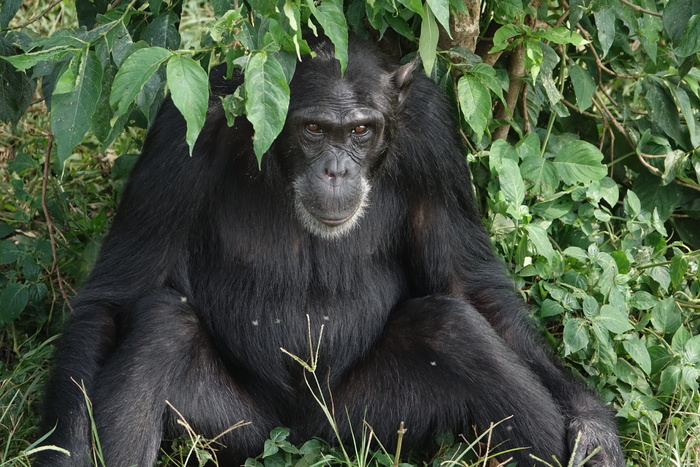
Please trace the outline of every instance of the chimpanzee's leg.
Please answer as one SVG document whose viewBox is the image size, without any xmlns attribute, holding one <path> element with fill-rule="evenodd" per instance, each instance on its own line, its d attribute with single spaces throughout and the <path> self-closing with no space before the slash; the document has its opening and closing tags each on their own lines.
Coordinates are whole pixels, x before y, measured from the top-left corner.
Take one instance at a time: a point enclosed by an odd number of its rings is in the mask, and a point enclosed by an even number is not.
<svg viewBox="0 0 700 467">
<path fill-rule="evenodd" d="M 524 448 L 501 457 L 512 457 L 522 465 L 534 464 L 529 454 L 551 461 L 554 454 L 562 463 L 567 459 L 566 430 L 563 416 L 550 394 L 524 361 L 508 347 L 483 317 L 467 303 L 455 299 L 431 297 L 407 301 L 396 308 L 384 333 L 376 345 L 332 392 L 336 415 L 345 415 L 345 407 L 356 430 L 362 420 L 366 419 L 382 442 L 390 444 L 395 438 L 399 422 L 404 421 L 408 430 L 404 438 L 404 445 L 411 446 L 444 430 L 467 434 L 472 433 L 472 425 L 480 432 L 487 430 L 490 424 L 513 417 L 495 426 L 491 438 L 491 446 L 498 445 L 496 452 L 514 448 Z M 341 430 L 349 424 L 342 419 L 339 423 Z"/>
<path fill-rule="evenodd" d="M 257 454 L 269 432 L 278 422 L 255 406 L 246 392 L 235 383 L 216 354 L 197 318 L 192 306 L 173 292 L 162 291 L 139 301 L 131 313 L 126 336 L 97 376 L 95 393 L 91 396 L 99 439 L 107 466 L 151 466 L 156 460 L 164 430 L 176 429 L 177 417 L 172 409 L 165 404 L 168 400 L 198 433 L 213 438 L 239 421 L 252 421 L 253 424 L 236 429 L 219 439 L 226 447 L 221 454 L 225 458 L 245 459 L 246 455 Z"/>
<path fill-rule="evenodd" d="M 94 385 L 95 375 L 99 370 L 101 363 L 113 350 L 114 345 L 115 327 L 112 317 L 113 311 L 106 305 L 78 299 L 74 304 L 75 309 L 69 316 L 62 336 L 57 345 L 54 365 L 45 388 L 45 396 L 40 434 L 52 433 L 42 444 L 46 446 L 57 446 L 69 452 L 70 456 L 57 450 L 47 449 L 38 452 L 31 464 L 36 467 L 64 467 L 91 466 L 90 457 L 92 450 L 90 439 L 90 421 L 83 389 L 90 393 Z"/>
</svg>

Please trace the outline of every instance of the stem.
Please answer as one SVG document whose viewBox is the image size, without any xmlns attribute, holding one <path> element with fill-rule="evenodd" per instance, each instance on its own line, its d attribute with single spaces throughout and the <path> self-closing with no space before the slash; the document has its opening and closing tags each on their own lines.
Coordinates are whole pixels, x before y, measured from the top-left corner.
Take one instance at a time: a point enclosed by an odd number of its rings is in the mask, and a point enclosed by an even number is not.
<svg viewBox="0 0 700 467">
<path fill-rule="evenodd" d="M 68 295 L 64 287 L 64 281 L 61 275 L 60 270 L 57 253 L 57 244 L 55 236 L 55 232 L 56 228 L 53 222 L 46 202 L 47 196 L 47 187 L 49 175 L 50 157 L 51 150 L 53 146 L 54 138 L 51 133 L 48 137 L 47 146 L 45 154 L 41 201 L 42 208 L 48 230 L 50 243 L 52 252 L 52 264 L 50 273 L 55 273 L 61 294 L 65 302 L 72 311 Z"/>
<path fill-rule="evenodd" d="M 523 84 L 523 78 L 526 74 L 524 62 L 524 43 L 520 42 L 514 50 L 510 58 L 509 67 L 509 88 L 505 96 L 505 106 L 500 106 L 498 111 L 495 117 L 497 120 L 501 119 L 505 119 L 512 115 L 517 103 Z M 493 140 L 506 139 L 510 128 L 510 124 L 506 124 L 496 129 L 493 134 Z"/>
<path fill-rule="evenodd" d="M 46 15 L 49 11 L 63 1 L 61 0 L 56 0 L 48 6 L 45 10 L 30 20 L 20 25 L 2 30 L 3 31 L 7 31 L 25 28 L 27 26 L 37 21 Z"/>
<path fill-rule="evenodd" d="M 399 463 L 400 456 L 402 448 L 403 435 L 407 432 L 407 430 L 404 425 L 404 421 L 401 421 L 400 426 L 397 432 L 398 433 L 396 453 L 395 456 L 393 467 L 398 467 Z"/>
<path fill-rule="evenodd" d="M 620 2 L 634 10 L 642 13 L 662 18 L 664 16 L 660 13 L 648 10 L 645 9 L 641 7 L 626 0 L 620 0 Z"/>
</svg>

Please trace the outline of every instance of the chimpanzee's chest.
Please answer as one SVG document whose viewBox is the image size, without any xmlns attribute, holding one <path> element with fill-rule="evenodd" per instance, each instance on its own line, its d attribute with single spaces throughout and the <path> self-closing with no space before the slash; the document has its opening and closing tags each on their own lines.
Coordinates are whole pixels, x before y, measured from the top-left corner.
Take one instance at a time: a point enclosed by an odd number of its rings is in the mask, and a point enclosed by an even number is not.
<svg viewBox="0 0 700 467">
<path fill-rule="evenodd" d="M 321 366 L 330 368 L 339 375 L 359 357 L 368 351 L 381 333 L 392 308 L 407 296 L 407 281 L 398 255 L 365 250 L 358 254 L 358 249 L 340 241 L 333 244 L 290 238 L 264 244 L 251 238 L 246 245 L 239 243 L 233 251 L 247 249 L 246 255 L 232 255 L 230 250 L 218 256 L 201 260 L 193 259 L 190 275 L 193 291 L 193 301 L 222 359 L 235 368 L 240 368 L 257 377 L 287 384 L 287 379 L 299 373 L 300 366 L 286 351 L 308 361 L 310 356 L 309 338 L 313 343 L 314 353 L 320 337 L 319 360 Z"/>
</svg>

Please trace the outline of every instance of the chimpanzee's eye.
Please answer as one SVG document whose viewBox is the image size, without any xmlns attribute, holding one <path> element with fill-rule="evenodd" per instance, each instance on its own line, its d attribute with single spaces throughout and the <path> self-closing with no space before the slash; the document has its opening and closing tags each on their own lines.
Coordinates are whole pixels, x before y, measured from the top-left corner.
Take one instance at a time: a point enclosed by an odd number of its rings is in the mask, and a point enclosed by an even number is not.
<svg viewBox="0 0 700 467">
<path fill-rule="evenodd" d="M 315 123 L 311 122 L 307 123 L 306 122 L 305 128 L 306 126 L 306 130 L 312 133 L 321 133 L 322 131 L 319 125 Z"/>
</svg>

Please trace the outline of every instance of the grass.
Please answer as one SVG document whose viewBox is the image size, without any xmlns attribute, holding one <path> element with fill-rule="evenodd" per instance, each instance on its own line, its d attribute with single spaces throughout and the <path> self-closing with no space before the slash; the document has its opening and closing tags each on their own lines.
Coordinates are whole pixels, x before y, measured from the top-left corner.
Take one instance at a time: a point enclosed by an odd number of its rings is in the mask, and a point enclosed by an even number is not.
<svg viewBox="0 0 700 467">
<path fill-rule="evenodd" d="M 35 429 L 42 387 L 65 305 L 63 294 L 71 295 L 89 269 L 102 236 L 109 223 L 107 213 L 113 212 L 124 179 L 115 175 L 114 158 L 95 154 L 98 148 L 88 142 L 69 160 L 62 178 L 49 177 L 47 200 L 53 220 L 60 226 L 55 239 L 58 262 L 54 262 L 45 244 L 48 237 L 47 221 L 41 208 L 42 164 L 47 141 L 41 129 L 47 126 L 44 107 L 37 105 L 27 119 L 15 130 L 5 126 L 0 129 L 3 150 L 0 171 L 3 212 L 0 221 L 12 224 L 15 230 L 10 239 L 26 246 L 25 257 L 0 266 L 0 275 L 11 277 L 27 273 L 26 261 L 36 261 L 42 269 L 35 282 L 47 285 L 47 293 L 42 299 L 31 303 L 18 320 L 1 326 L 0 334 L 0 466 L 29 466 L 27 455 L 34 449 L 37 436 Z M 700 465 L 700 421 L 697 392 L 678 396 L 656 414 L 639 413 L 636 432 L 623 440 L 630 465 L 691 467 Z M 276 447 L 251 462 L 254 466 L 298 465 L 305 467 L 319 465 L 395 467 L 395 453 L 387 453 L 375 444 L 368 426 L 366 431 L 359 434 L 354 446 L 339 448 L 318 440 L 312 440 L 299 446 L 289 445 L 283 432 L 273 433 L 268 444 Z M 182 466 L 193 460 L 196 465 L 215 458 L 216 443 L 189 431 L 186 439 L 171 442 L 159 460 L 164 466 Z M 479 450 L 489 446 L 487 435 L 476 444 L 464 443 L 447 446 L 427 465 L 474 466 L 492 466 L 491 455 Z M 115 153 L 133 153 L 140 143 L 141 133 L 125 134 L 115 145 Z M 27 157 L 25 167 L 18 171 L 11 169 L 12 163 Z M 398 454 L 400 465 L 410 465 L 411 459 Z M 634 418 L 626 423 L 636 423 Z"/>
<path fill-rule="evenodd" d="M 44 158 L 49 143 L 46 107 L 42 101 L 36 101 L 17 127 L 0 124 L 0 223 L 10 227 L 0 238 L 0 290 L 9 281 L 17 281 L 28 286 L 30 301 L 17 319 L 0 320 L 0 467 L 27 466 L 37 441 L 36 425 L 44 382 L 62 316 L 67 309 L 66 302 L 87 275 L 116 206 L 128 166 L 140 148 L 143 132 L 135 130 L 126 131 L 107 152 L 101 154 L 99 145 L 89 138 L 68 161 L 63 172 L 54 168 L 50 177 L 44 177 Z M 567 355 L 564 359 L 578 370 L 593 375 L 590 380 L 623 416 L 619 420 L 623 429 L 623 446 L 630 466 L 700 467 L 700 395 L 688 385 L 681 385 L 670 395 L 656 390 L 664 384 L 663 363 L 653 362 L 654 373 L 644 374 L 636 366 L 622 378 L 623 369 L 633 366 L 622 342 L 616 342 L 617 369 L 589 373 L 586 358 Z M 319 465 L 396 467 L 408 465 L 462 467 L 495 465 L 488 431 L 472 441 L 446 438 L 442 449 L 429 461 L 417 461 L 405 455 L 410 446 L 403 446 L 398 452 L 388 453 L 377 444 L 370 427 L 366 426 L 351 446 L 341 447 L 318 440 L 310 440 L 298 446 L 290 445 L 285 429 L 273 431 L 258 457 L 249 461 L 250 467 L 315 466 Z M 160 459 L 161 465 L 178 467 L 191 462 L 200 464 L 216 458 L 217 441 L 203 438 L 191 429 L 184 418 L 179 417 L 188 434 L 184 438 L 167 443 Z M 687 268 L 687 286 L 667 295 L 684 304 L 683 322 L 697 337 L 699 324 L 697 279 L 691 285 L 693 273 L 697 276 L 697 256 Z M 76 23 L 73 0 L 58 3 L 50 15 L 39 18 L 32 26 L 35 33 L 47 36 L 59 28 Z M 197 2 L 187 1 L 181 31 L 186 43 L 199 41 L 201 27 L 212 15 Z M 673 348 L 672 337 L 653 328 L 642 312 L 637 331 L 648 346 Z M 23 9 L 13 24 L 20 24 L 35 18 L 46 6 L 45 0 L 24 1 Z M 550 323 L 552 340 L 563 356 L 568 351 L 562 344 L 562 326 Z M 676 349 L 680 367 L 691 369 L 695 357 Z M 654 284 L 642 277 L 636 290 L 654 290 Z M 339 423 L 324 401 L 318 401 L 326 407 L 329 424 Z M 635 381 L 648 385 L 642 394 L 635 392 Z M 577 220 L 583 228 L 590 228 L 591 221 Z M 630 270 L 646 263 L 641 259 Z M 310 348 L 311 356 L 319 350 Z M 591 358 L 601 358 L 594 351 Z M 617 234 L 620 239 L 626 231 Z"/>
</svg>

